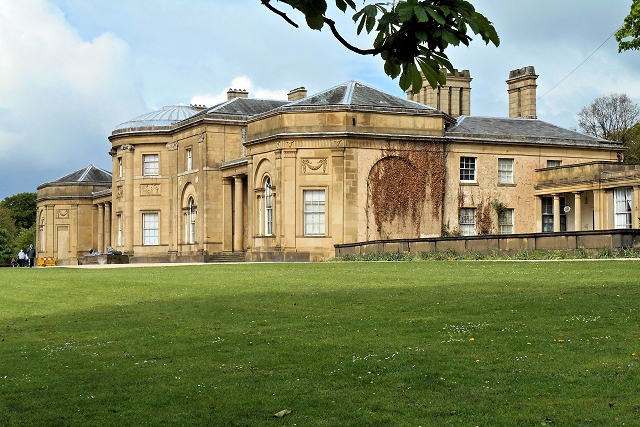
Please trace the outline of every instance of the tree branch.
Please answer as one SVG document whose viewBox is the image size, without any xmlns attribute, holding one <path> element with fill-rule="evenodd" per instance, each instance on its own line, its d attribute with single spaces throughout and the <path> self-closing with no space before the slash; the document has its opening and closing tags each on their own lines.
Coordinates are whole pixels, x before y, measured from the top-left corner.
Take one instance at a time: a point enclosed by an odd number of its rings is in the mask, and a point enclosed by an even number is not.
<svg viewBox="0 0 640 427">
<path fill-rule="evenodd" d="M 276 14 L 280 16 L 288 23 L 296 28 L 299 28 L 298 24 L 297 24 L 293 21 L 283 12 L 270 5 L 269 1 L 263 1 L 262 4 L 268 8 L 271 11 Z"/>
<path fill-rule="evenodd" d="M 361 49 L 356 47 L 352 45 L 343 38 L 337 30 L 335 26 L 335 22 L 328 18 L 324 17 L 324 21 L 330 28 L 335 38 L 348 49 L 356 53 L 363 55 L 377 55 L 385 50 L 384 46 L 374 49 Z"/>
</svg>

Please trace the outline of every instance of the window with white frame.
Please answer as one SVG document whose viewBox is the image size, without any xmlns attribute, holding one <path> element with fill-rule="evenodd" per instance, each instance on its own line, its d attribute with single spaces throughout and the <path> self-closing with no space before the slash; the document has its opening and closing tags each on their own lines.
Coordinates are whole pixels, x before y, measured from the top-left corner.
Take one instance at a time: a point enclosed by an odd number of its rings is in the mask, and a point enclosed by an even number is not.
<svg viewBox="0 0 640 427">
<path fill-rule="evenodd" d="M 463 182 L 476 182 L 476 157 L 460 157 L 460 180 Z"/>
<path fill-rule="evenodd" d="M 514 159 L 502 158 L 498 158 L 498 184 L 514 184 Z"/>
<path fill-rule="evenodd" d="M 117 159 L 118 167 L 118 178 L 122 178 L 123 176 L 123 162 L 122 157 L 118 157 Z"/>
<path fill-rule="evenodd" d="M 189 199 L 189 243 L 192 244 L 196 241 L 195 237 L 196 231 L 196 209 L 194 200 L 191 196 Z"/>
<path fill-rule="evenodd" d="M 553 197 L 542 197 L 541 201 L 542 203 L 542 232 L 554 232 L 554 225 L 553 202 Z"/>
<path fill-rule="evenodd" d="M 542 197 L 542 232 L 554 232 L 554 227 L 555 223 L 554 218 L 554 197 Z M 567 231 L 567 213 L 565 212 L 566 202 L 565 197 L 559 197 L 558 200 L 559 204 L 560 216 L 559 215 L 560 225 L 559 227 L 561 232 Z"/>
<path fill-rule="evenodd" d="M 123 246 L 122 222 L 122 214 L 117 214 L 116 217 L 117 235 L 116 233 L 117 239 L 117 246 Z"/>
<path fill-rule="evenodd" d="M 193 155 L 192 148 L 188 148 L 186 151 L 187 163 L 186 171 L 191 171 L 193 168 Z"/>
<path fill-rule="evenodd" d="M 460 208 L 460 217 L 459 221 L 460 227 L 460 231 L 462 236 L 472 236 L 476 234 L 476 208 Z"/>
<path fill-rule="evenodd" d="M 159 214 L 156 212 L 152 213 L 142 213 L 143 227 L 143 245 L 159 245 Z"/>
<path fill-rule="evenodd" d="M 309 236 L 321 236 L 325 235 L 325 190 L 304 190 L 303 194 L 304 206 L 304 235 Z"/>
<path fill-rule="evenodd" d="M 632 228 L 632 188 L 616 188 L 614 191 L 614 204 L 615 226 L 616 229 Z"/>
<path fill-rule="evenodd" d="M 265 223 L 264 234 L 268 236 L 273 235 L 273 194 L 271 181 L 269 177 L 265 178 L 264 193 L 264 203 L 265 219 Z"/>
<path fill-rule="evenodd" d="M 158 154 L 144 154 L 143 157 L 143 175 L 148 176 L 158 175 L 159 169 L 159 158 Z"/>
<path fill-rule="evenodd" d="M 547 160 L 547 166 L 548 168 L 552 167 L 556 167 L 561 166 L 562 162 L 561 160 Z"/>
<path fill-rule="evenodd" d="M 505 211 L 501 212 L 498 218 L 499 228 L 499 234 L 513 234 L 514 230 L 513 225 L 513 215 L 514 209 L 506 209 Z"/>
</svg>

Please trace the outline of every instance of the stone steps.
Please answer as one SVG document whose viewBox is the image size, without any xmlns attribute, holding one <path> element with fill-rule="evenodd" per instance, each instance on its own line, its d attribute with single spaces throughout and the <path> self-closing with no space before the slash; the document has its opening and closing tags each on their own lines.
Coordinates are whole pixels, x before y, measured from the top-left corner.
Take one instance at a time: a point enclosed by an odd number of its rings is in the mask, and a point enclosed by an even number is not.
<svg viewBox="0 0 640 427">
<path fill-rule="evenodd" d="M 240 251 L 235 252 L 224 252 L 217 254 L 205 256 L 205 263 L 224 263 L 245 262 L 246 258 L 246 252 Z"/>
</svg>

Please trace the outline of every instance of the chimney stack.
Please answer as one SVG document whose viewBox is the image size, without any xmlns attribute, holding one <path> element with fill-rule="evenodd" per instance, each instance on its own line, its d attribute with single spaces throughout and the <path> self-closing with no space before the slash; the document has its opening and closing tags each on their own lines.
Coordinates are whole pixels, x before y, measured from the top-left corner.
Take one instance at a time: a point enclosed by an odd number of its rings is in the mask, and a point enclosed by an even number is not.
<svg viewBox="0 0 640 427">
<path fill-rule="evenodd" d="M 509 78 L 506 82 L 508 84 L 509 104 L 509 118 L 522 118 L 537 119 L 536 104 L 536 91 L 537 85 L 536 81 L 538 77 L 533 66 L 529 66 L 510 71 Z"/>
<path fill-rule="evenodd" d="M 410 89 L 407 93 L 407 99 L 430 106 L 450 115 L 456 117 L 464 115 L 466 116 L 470 115 L 470 83 L 472 79 L 469 70 L 455 70 L 453 74 L 444 69 L 440 69 L 446 76 L 446 84 L 435 89 L 431 88 L 427 80 L 421 72 L 423 82 L 423 86 L 419 93 L 413 93 Z"/>
<path fill-rule="evenodd" d="M 244 89 L 229 89 L 227 92 L 227 100 L 230 100 L 236 98 L 248 98 L 248 94 L 250 93 Z"/>
<path fill-rule="evenodd" d="M 289 102 L 290 101 L 295 101 L 307 97 L 307 90 L 303 87 L 299 87 L 294 89 L 293 89 L 287 94 Z"/>
</svg>

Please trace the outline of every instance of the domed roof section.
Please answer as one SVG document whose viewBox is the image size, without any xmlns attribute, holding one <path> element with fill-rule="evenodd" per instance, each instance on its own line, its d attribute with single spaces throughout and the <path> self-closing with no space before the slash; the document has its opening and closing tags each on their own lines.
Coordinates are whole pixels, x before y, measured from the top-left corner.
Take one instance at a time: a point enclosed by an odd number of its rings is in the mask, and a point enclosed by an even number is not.
<svg viewBox="0 0 640 427">
<path fill-rule="evenodd" d="M 377 108 L 390 109 L 413 110 L 434 112 L 438 111 L 432 107 L 409 100 L 403 99 L 358 82 L 352 80 L 314 95 L 286 104 L 282 109 L 294 109 L 300 107 L 306 108 L 313 107 L 342 106 Z"/>
<path fill-rule="evenodd" d="M 144 114 L 126 122 L 121 123 L 115 127 L 114 132 L 126 129 L 127 130 L 131 129 L 131 130 L 143 128 L 151 130 L 155 128 L 164 128 L 169 127 L 176 123 L 189 118 L 200 111 L 196 107 L 180 105 L 174 105 L 172 106 L 166 106 L 159 110 Z"/>
</svg>

